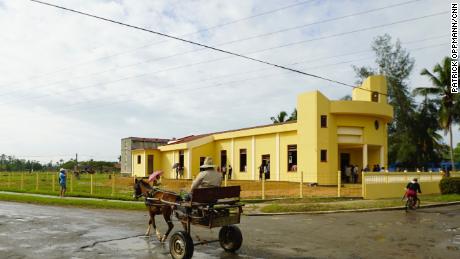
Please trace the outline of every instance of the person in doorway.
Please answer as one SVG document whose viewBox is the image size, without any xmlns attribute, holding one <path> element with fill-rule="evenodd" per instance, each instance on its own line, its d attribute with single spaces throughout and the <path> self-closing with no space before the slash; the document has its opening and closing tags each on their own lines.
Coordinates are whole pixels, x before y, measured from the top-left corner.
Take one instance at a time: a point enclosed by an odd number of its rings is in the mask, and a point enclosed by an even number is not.
<svg viewBox="0 0 460 259">
<path fill-rule="evenodd" d="M 184 171 L 184 167 L 183 169 L 182 165 L 179 165 L 178 169 L 179 171 L 179 178 L 182 179 L 183 177 Z"/>
<path fill-rule="evenodd" d="M 60 171 L 59 175 L 60 193 L 60 197 L 64 197 L 65 196 L 66 188 L 66 178 L 67 178 L 66 174 L 66 170 L 63 168 L 61 168 Z"/>
<path fill-rule="evenodd" d="M 176 180 L 179 179 L 180 167 L 180 165 L 179 164 L 175 164 L 175 170 L 176 176 Z"/>
<path fill-rule="evenodd" d="M 345 169 L 346 182 L 348 183 L 351 182 L 352 172 L 352 167 L 349 165 L 347 165 Z"/>
<path fill-rule="evenodd" d="M 358 179 L 358 175 L 359 169 L 357 165 L 355 165 L 353 166 L 352 177 L 352 181 L 353 183 L 357 183 Z"/>
<path fill-rule="evenodd" d="M 266 164 L 264 174 L 265 172 L 265 179 L 270 179 L 270 162 L 269 160 Z"/>
<path fill-rule="evenodd" d="M 229 181 L 232 177 L 232 166 L 230 165 L 228 165 L 228 179 Z"/>
<path fill-rule="evenodd" d="M 227 172 L 226 167 L 227 166 L 223 165 L 221 170 L 222 174 L 222 178 L 225 179 Z"/>
<path fill-rule="evenodd" d="M 262 180 L 264 172 L 265 165 L 264 161 L 263 161 L 259 168 L 259 180 Z"/>
</svg>

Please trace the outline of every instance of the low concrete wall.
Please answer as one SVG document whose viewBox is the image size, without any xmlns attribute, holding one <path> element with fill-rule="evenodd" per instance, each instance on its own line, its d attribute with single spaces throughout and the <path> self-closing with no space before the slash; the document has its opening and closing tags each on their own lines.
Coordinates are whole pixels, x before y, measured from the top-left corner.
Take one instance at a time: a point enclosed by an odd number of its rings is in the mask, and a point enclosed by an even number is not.
<svg viewBox="0 0 460 259">
<path fill-rule="evenodd" d="M 423 194 L 429 194 L 440 193 L 439 183 L 442 178 L 442 175 L 438 173 L 364 173 L 363 177 L 362 185 L 363 199 L 369 199 L 392 198 L 403 197 L 407 183 L 414 178 L 418 178 L 421 188 Z"/>
</svg>

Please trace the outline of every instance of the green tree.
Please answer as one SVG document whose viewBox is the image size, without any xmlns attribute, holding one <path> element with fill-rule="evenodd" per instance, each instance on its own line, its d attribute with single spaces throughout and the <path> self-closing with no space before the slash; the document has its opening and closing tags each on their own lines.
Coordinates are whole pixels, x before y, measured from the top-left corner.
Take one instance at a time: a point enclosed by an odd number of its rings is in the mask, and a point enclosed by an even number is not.
<svg viewBox="0 0 460 259">
<path fill-rule="evenodd" d="M 417 148 L 413 146 L 415 142 L 413 134 L 415 126 L 413 120 L 415 113 L 415 108 L 414 101 L 409 92 L 407 80 L 414 66 L 414 60 L 406 50 L 401 45 L 398 39 L 394 44 L 389 34 L 376 37 L 371 46 L 376 56 L 375 62 L 376 68 L 368 67 L 362 67 L 352 66 L 358 79 L 357 83 L 361 84 L 364 79 L 371 75 L 380 74 L 386 76 L 388 89 L 388 102 L 394 107 L 394 119 L 389 125 L 388 135 L 389 143 L 389 162 L 397 162 L 405 166 L 414 166 L 414 159 L 417 155 Z"/>
<path fill-rule="evenodd" d="M 339 99 L 342 100 L 348 100 L 346 101 L 351 100 L 352 100 L 352 96 L 348 95 L 346 95 L 341 98 Z"/>
<path fill-rule="evenodd" d="M 293 112 L 291 114 L 287 121 L 292 121 L 297 120 L 297 109 L 295 108 Z"/>
<path fill-rule="evenodd" d="M 278 123 L 282 123 L 286 121 L 287 121 L 288 117 L 288 115 L 285 111 L 281 111 L 278 115 L 275 116 L 277 117 L 273 117 L 269 118 L 273 121 L 274 124 Z"/>
<path fill-rule="evenodd" d="M 418 125 L 418 130 L 413 132 L 413 138 L 415 141 L 415 150 L 418 155 L 415 157 L 416 161 L 415 162 L 418 167 L 423 166 L 428 162 L 434 162 L 436 163 L 441 162 L 443 155 L 445 152 L 445 145 L 442 144 L 442 136 L 437 133 L 440 129 L 438 121 L 437 122 L 438 114 L 436 103 L 425 100 L 420 105 L 414 116 L 414 125 Z"/>
<path fill-rule="evenodd" d="M 288 116 L 287 112 L 283 111 L 280 112 L 276 117 L 272 117 L 270 118 L 274 124 L 297 120 L 297 111 L 296 107 L 288 118 Z"/>
<path fill-rule="evenodd" d="M 455 162 L 460 162 L 460 142 L 459 142 L 454 150 L 454 158 Z"/>
<path fill-rule="evenodd" d="M 455 171 L 453 144 L 452 129 L 454 123 L 459 121 L 459 111 L 455 109 L 459 107 L 457 94 L 451 93 L 451 60 L 449 57 L 445 57 L 442 62 L 435 65 L 432 73 L 428 70 L 426 68 L 422 70 L 421 75 L 427 76 L 433 84 L 433 87 L 421 87 L 414 89 L 414 94 L 424 95 L 426 100 L 428 95 L 434 95 L 436 103 L 439 103 L 439 124 L 444 130 L 445 134 L 449 134 L 450 157 L 453 171 Z"/>
</svg>

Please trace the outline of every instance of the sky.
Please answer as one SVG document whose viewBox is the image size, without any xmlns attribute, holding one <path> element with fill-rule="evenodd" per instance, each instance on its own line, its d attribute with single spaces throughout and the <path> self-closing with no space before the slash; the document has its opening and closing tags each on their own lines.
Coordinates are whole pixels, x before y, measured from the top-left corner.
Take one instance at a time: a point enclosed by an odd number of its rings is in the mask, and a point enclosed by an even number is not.
<svg viewBox="0 0 460 259">
<path fill-rule="evenodd" d="M 168 138 L 269 124 L 271 117 L 284 110 L 290 113 L 295 107 L 297 94 L 318 90 L 332 100 L 351 94 L 351 88 L 210 50 L 150 33 L 125 27 L 25 0 L 0 0 L 0 153 L 43 162 L 69 159 L 79 153 L 79 159 L 116 160 L 120 154 L 120 139 L 130 136 Z M 55 4 L 224 49 L 353 85 L 356 79 L 352 66 L 374 66 L 375 57 L 369 46 L 375 37 L 388 33 L 394 40 L 399 39 L 415 60 L 415 66 L 407 83 L 411 89 L 422 86 L 431 86 L 431 82 L 419 72 L 424 68 L 431 69 L 449 53 L 450 1 L 431 0 L 343 1 L 233 0 L 197 1 L 162 0 L 43 0 Z M 454 127 L 454 144 L 460 141 L 459 125 Z"/>
</svg>

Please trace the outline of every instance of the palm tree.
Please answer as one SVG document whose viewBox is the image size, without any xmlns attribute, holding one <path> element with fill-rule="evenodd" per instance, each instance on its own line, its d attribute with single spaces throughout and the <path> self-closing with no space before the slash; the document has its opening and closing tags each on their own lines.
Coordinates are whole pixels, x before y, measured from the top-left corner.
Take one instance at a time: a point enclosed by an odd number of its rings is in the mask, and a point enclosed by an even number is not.
<svg viewBox="0 0 460 259">
<path fill-rule="evenodd" d="M 429 95 L 433 95 L 437 96 L 435 101 L 439 103 L 439 121 L 440 125 L 444 130 L 445 134 L 449 133 L 450 154 L 452 166 L 452 171 L 455 171 L 453 152 L 452 125 L 453 123 L 458 122 L 458 111 L 455 110 L 455 106 L 458 106 L 458 98 L 451 91 L 451 60 L 449 57 L 445 57 L 440 64 L 436 64 L 433 70 L 433 73 L 426 69 L 422 69 L 421 75 L 427 76 L 433 82 L 433 87 L 421 87 L 414 89 L 414 94 L 425 96 Z"/>
<path fill-rule="evenodd" d="M 348 100 L 346 101 L 351 100 L 352 100 L 352 96 L 348 95 L 346 95 L 341 98 L 339 99 L 342 100 Z"/>
<path fill-rule="evenodd" d="M 297 120 L 297 109 L 295 108 L 293 112 L 291 114 L 287 121 L 290 121 Z"/>
<path fill-rule="evenodd" d="M 273 121 L 274 124 L 278 123 L 282 123 L 286 121 L 288 116 L 286 112 L 285 111 L 281 111 L 278 115 L 275 116 L 277 117 L 273 117 L 269 118 Z"/>
</svg>

